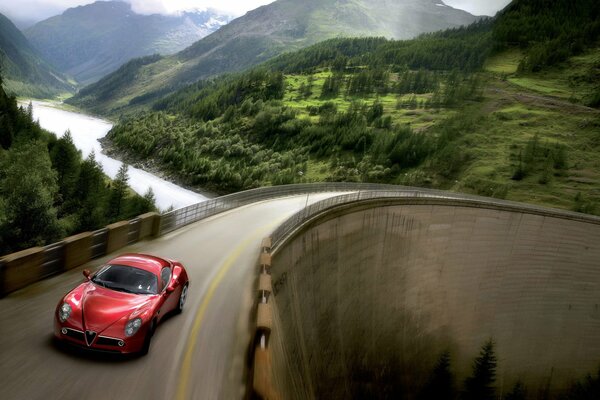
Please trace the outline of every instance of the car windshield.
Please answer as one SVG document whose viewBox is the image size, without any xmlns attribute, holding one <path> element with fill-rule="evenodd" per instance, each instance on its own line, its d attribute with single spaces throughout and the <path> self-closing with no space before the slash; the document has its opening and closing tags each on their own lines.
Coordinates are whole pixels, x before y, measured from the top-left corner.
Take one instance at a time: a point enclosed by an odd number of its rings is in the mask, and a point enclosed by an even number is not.
<svg viewBox="0 0 600 400">
<path fill-rule="evenodd" d="M 156 275 L 150 272 L 130 266 L 116 265 L 108 265 L 103 268 L 91 279 L 96 284 L 113 290 L 137 294 L 157 294 L 158 290 L 158 279 Z"/>
</svg>

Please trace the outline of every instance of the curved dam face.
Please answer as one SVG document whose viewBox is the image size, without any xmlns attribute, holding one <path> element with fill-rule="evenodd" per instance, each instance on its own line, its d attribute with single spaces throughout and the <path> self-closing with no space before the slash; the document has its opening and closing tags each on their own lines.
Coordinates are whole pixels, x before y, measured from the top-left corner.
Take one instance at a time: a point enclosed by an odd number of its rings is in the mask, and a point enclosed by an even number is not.
<svg viewBox="0 0 600 400">
<path fill-rule="evenodd" d="M 284 399 L 391 398 L 415 398 L 428 379 L 441 354 L 448 350 L 457 388 L 472 371 L 473 361 L 486 341 L 493 339 L 497 359 L 496 386 L 498 394 L 507 393 L 518 380 L 524 383 L 531 398 L 559 390 L 590 373 L 595 373 L 600 363 L 600 224 L 558 216 L 539 215 L 500 208 L 480 208 L 449 201 L 438 200 L 416 205 L 383 203 L 347 207 L 317 218 L 305 226 L 273 253 L 272 286 L 273 327 L 270 338 L 273 388 Z"/>
</svg>

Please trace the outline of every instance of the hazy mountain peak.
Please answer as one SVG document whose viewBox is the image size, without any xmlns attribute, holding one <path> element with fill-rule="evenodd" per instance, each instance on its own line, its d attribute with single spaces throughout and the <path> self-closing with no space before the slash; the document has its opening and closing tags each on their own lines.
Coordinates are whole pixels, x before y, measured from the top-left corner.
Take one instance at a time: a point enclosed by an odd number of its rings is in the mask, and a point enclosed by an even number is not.
<svg viewBox="0 0 600 400">
<path fill-rule="evenodd" d="M 40 22 L 24 32 L 35 48 L 60 70 L 74 76 L 80 82 L 92 82 L 113 71 L 132 58 L 153 54 L 171 54 L 181 50 L 229 22 L 231 17 L 208 10 L 167 15 L 154 14 L 144 15 L 135 13 L 130 4 L 119 1 L 98 1 L 91 4 L 71 8 L 59 15 Z"/>
<path fill-rule="evenodd" d="M 185 84 L 226 72 L 243 70 L 285 52 L 296 50 L 327 39 L 336 37 L 379 36 L 398 39 L 412 38 L 420 34 L 466 25 L 475 22 L 478 18 L 466 12 L 449 7 L 438 6 L 442 0 L 279 0 L 249 12 L 175 55 L 152 62 L 141 62 L 110 75 L 96 85 L 88 87 L 80 97 L 86 97 L 83 103 L 97 105 L 96 111 L 102 110 L 104 106 L 99 103 L 116 101 L 121 107 L 129 99 L 141 96 L 145 99 L 152 99 L 152 93 L 164 93 Z M 135 79 L 120 79 L 119 74 L 131 73 L 136 68 Z M 96 90 L 103 93 L 102 100 L 93 97 Z M 104 84 L 110 87 L 110 95 L 103 88 Z M 118 101 L 110 96 L 118 96 Z"/>
</svg>

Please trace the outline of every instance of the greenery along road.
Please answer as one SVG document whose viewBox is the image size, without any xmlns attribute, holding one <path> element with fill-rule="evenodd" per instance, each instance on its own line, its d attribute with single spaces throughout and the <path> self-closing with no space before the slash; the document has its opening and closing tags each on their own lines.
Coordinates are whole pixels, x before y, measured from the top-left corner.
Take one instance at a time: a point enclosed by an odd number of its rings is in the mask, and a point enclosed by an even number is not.
<svg viewBox="0 0 600 400">
<path fill-rule="evenodd" d="M 32 119 L 32 106 L 25 109 L 18 107 L 16 99 L 8 96 L 0 87 L 0 255 L 31 247 L 44 245 L 76 233 L 100 228 L 109 223 L 133 217 L 154 209 L 154 200 L 151 191 L 144 197 L 138 196 L 127 187 L 128 176 L 126 168 L 121 169 L 116 179 L 111 182 L 104 174 L 93 153 L 84 161 L 68 133 L 59 139 L 53 134 L 40 128 L 39 124 Z"/>
</svg>

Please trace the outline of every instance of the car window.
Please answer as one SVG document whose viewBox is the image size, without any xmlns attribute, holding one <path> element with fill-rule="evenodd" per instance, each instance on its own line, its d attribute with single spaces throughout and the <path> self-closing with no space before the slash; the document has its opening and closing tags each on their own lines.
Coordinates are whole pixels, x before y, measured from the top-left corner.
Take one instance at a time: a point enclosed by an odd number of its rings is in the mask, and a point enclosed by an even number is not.
<svg viewBox="0 0 600 400">
<path fill-rule="evenodd" d="M 162 269 L 161 274 L 161 290 L 162 290 L 169 284 L 171 276 L 171 269 L 168 267 L 166 267 Z"/>
<path fill-rule="evenodd" d="M 109 289 L 138 294 L 157 294 L 158 279 L 156 275 L 150 272 L 130 266 L 118 265 L 108 265 L 102 269 L 92 278 L 92 282 Z"/>
</svg>

